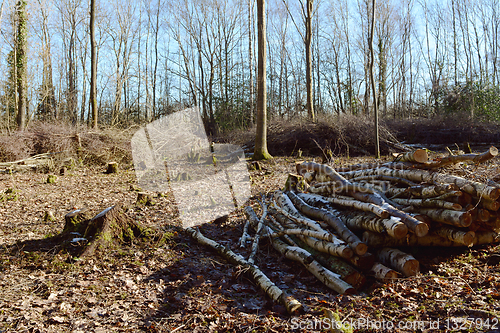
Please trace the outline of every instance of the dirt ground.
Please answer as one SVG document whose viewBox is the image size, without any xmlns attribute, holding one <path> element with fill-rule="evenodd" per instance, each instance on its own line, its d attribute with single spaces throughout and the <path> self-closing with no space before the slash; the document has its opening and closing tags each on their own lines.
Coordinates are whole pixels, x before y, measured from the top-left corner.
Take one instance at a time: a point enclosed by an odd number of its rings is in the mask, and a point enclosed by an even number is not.
<svg viewBox="0 0 500 333">
<path fill-rule="evenodd" d="M 339 295 L 327 288 L 299 264 L 283 258 L 264 240 L 255 262 L 276 285 L 294 295 L 304 306 L 304 312 L 291 318 L 281 305 L 274 304 L 251 280 L 240 267 L 235 267 L 210 250 L 196 243 L 182 230 L 171 194 L 154 195 L 155 204 L 151 206 L 136 206 L 135 176 L 133 170 L 122 170 L 117 174 L 103 174 L 104 168 L 75 167 L 56 179 L 54 184 L 46 183 L 47 173 L 29 173 L 0 174 L 0 192 L 13 187 L 17 196 L 4 197 L 0 204 L 0 332 L 303 332 L 330 331 L 326 309 L 336 314 L 356 332 L 434 332 L 468 331 L 500 332 L 500 245 L 458 249 L 440 248 L 411 248 L 407 250 L 421 262 L 421 275 L 383 284 L 368 275 L 366 285 L 354 295 Z M 94 215 L 106 208 L 117 204 L 124 206 L 126 214 L 143 225 L 157 228 L 156 237 L 136 241 L 106 251 L 86 260 L 76 260 L 68 250 L 50 240 L 63 230 L 65 214 L 76 208 L 87 207 Z M 262 171 L 251 170 L 252 196 L 250 203 L 258 211 L 257 198 L 283 186 L 288 173 L 294 171 L 294 158 L 277 157 L 270 161 L 261 163 Z M 241 209 L 224 219 L 201 226 L 203 234 L 247 257 L 250 251 L 236 245 L 243 229 L 244 216 Z M 483 170 L 496 169 L 498 161 L 484 165 Z M 481 170 L 463 171 L 481 178 Z M 54 214 L 54 221 L 44 219 L 45 212 Z"/>
</svg>

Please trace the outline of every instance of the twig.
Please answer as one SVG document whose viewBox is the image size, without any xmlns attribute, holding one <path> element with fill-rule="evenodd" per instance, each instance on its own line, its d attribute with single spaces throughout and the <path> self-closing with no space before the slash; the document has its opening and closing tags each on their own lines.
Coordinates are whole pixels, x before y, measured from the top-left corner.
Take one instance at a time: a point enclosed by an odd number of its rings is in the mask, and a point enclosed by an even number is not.
<svg viewBox="0 0 500 333">
<path fill-rule="evenodd" d="M 240 243 L 240 247 L 243 248 L 245 247 L 247 239 L 249 239 L 248 229 L 249 225 L 249 221 L 247 220 L 244 226 L 243 232 L 239 242 Z"/>
<path fill-rule="evenodd" d="M 263 196 L 262 201 L 258 201 L 261 206 L 263 211 L 262 216 L 259 221 L 255 237 L 252 246 L 252 250 L 248 259 L 248 262 L 252 264 L 254 263 L 254 258 L 257 252 L 261 234 L 262 234 L 264 223 L 264 219 L 266 218 L 267 214 L 267 206 L 266 206 L 264 197 Z"/>
</svg>

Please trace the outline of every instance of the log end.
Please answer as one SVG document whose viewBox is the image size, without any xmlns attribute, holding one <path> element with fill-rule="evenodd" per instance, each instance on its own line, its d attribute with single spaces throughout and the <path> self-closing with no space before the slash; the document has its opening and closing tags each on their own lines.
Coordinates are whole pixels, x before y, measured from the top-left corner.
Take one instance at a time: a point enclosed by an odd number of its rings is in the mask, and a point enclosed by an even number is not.
<svg viewBox="0 0 500 333">
<path fill-rule="evenodd" d="M 401 239 L 404 238 L 408 233 L 408 227 L 404 224 L 402 223 L 397 225 L 392 229 L 392 233 L 395 239 Z"/>
<path fill-rule="evenodd" d="M 342 258 L 347 259 L 351 259 L 354 255 L 354 253 L 351 248 L 350 248 L 346 246 L 343 250 L 342 248 L 341 256 Z"/>
<path fill-rule="evenodd" d="M 357 293 L 355 289 L 352 286 L 351 288 L 347 288 L 343 293 L 343 294 L 347 294 L 352 295 Z"/>
<path fill-rule="evenodd" d="M 474 242 L 475 238 L 475 232 L 471 231 L 468 231 L 463 237 L 463 244 L 467 246 L 472 246 Z"/>
<path fill-rule="evenodd" d="M 416 224 L 413 231 L 417 237 L 422 237 L 428 234 L 429 230 L 429 226 L 426 223 L 422 222 L 417 224 Z"/>
<path fill-rule="evenodd" d="M 494 157 L 498 155 L 498 149 L 496 147 L 492 146 L 489 149 L 489 154 Z"/>
<path fill-rule="evenodd" d="M 480 209 L 479 208 L 477 217 L 478 221 L 483 222 L 487 222 L 490 218 L 490 214 L 488 210 L 486 209 Z"/>
<path fill-rule="evenodd" d="M 463 227 L 469 227 L 472 223 L 472 217 L 470 213 L 464 212 L 466 213 L 462 214 L 459 220 L 460 222 L 460 226 Z"/>
<path fill-rule="evenodd" d="M 490 195 L 489 194 L 489 199 L 493 200 L 493 201 L 497 200 L 500 196 L 500 188 L 494 188 L 493 190 L 492 188 Z"/>
<path fill-rule="evenodd" d="M 413 160 L 414 158 L 415 162 L 422 163 L 426 163 L 428 160 L 428 155 L 426 150 L 424 149 L 417 149 L 417 150 L 413 152 Z"/>
<path fill-rule="evenodd" d="M 355 253 L 360 256 L 364 255 L 367 251 L 368 250 L 368 246 L 364 243 L 362 242 L 358 242 L 353 248 Z"/>
<path fill-rule="evenodd" d="M 303 306 L 301 303 L 292 296 L 285 293 L 283 293 L 281 302 L 285 307 L 288 313 L 291 315 L 295 314 L 302 310 Z"/>
<path fill-rule="evenodd" d="M 403 267 L 402 273 L 407 277 L 415 276 L 419 271 L 419 264 L 418 260 L 414 259 L 410 259 L 412 260 L 407 260 Z"/>
</svg>

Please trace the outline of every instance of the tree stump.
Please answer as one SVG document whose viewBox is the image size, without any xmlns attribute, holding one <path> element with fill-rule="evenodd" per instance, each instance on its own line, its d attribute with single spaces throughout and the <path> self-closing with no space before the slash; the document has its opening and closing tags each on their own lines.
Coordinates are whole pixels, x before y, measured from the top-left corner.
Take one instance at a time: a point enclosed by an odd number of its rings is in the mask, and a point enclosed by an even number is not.
<svg viewBox="0 0 500 333">
<path fill-rule="evenodd" d="M 149 194 L 145 192 L 138 192 L 136 203 L 137 205 L 141 205 L 152 206 L 155 204 L 150 194 Z"/>
<path fill-rule="evenodd" d="M 118 163 L 116 162 L 109 162 L 107 166 L 106 174 L 113 174 L 118 172 Z"/>
<path fill-rule="evenodd" d="M 85 211 L 79 210 L 71 212 L 65 216 L 65 226 L 62 234 L 68 235 L 72 233 L 77 233 L 88 241 L 79 254 L 80 258 L 88 257 L 92 255 L 97 251 L 101 251 L 114 248 L 118 246 L 122 243 L 130 242 L 138 237 L 148 235 L 147 230 L 143 227 L 134 222 L 131 218 L 124 214 L 120 206 L 113 206 L 107 208 L 91 219 L 86 219 Z"/>
<path fill-rule="evenodd" d="M 57 176 L 55 175 L 48 175 L 46 182 L 46 183 L 51 184 L 55 183 L 57 178 Z"/>
</svg>

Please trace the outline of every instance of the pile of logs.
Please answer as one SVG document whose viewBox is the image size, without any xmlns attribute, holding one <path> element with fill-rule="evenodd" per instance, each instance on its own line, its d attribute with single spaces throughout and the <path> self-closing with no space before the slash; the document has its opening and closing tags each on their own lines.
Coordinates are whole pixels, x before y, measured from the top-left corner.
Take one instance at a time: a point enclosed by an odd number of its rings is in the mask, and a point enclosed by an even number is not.
<svg viewBox="0 0 500 333">
<path fill-rule="evenodd" d="M 382 164 L 365 164 L 336 169 L 328 165 L 311 162 L 296 163 L 297 174 L 290 174 L 285 185 L 285 189 L 274 192 L 271 197 L 260 201 L 262 216 L 258 217 L 252 207 L 244 207 L 248 218 L 240 242 L 242 248 L 249 242 L 248 227 L 255 229 L 251 254 L 245 262 L 247 266 L 256 268 L 254 261 L 260 239 L 269 239 L 273 247 L 287 258 L 298 261 L 327 286 L 339 293 L 352 293 L 363 286 L 367 274 L 381 280 L 413 276 L 419 272 L 419 262 L 411 255 L 404 252 L 404 246 L 472 246 L 500 241 L 500 185 L 494 181 L 480 182 L 434 170 L 455 163 L 468 161 L 477 164 L 493 158 L 498 154 L 498 150 L 493 147 L 483 154 L 467 154 L 447 157 L 429 161 L 426 150 L 418 150 L 400 155 L 394 162 Z M 198 231 L 192 230 L 193 235 Z"/>
</svg>

